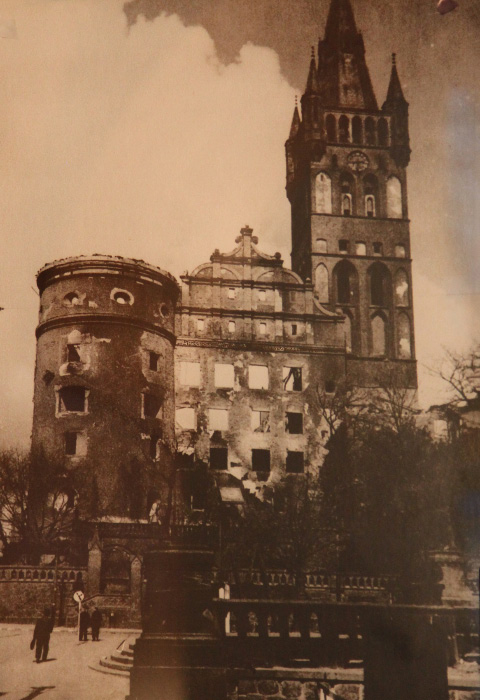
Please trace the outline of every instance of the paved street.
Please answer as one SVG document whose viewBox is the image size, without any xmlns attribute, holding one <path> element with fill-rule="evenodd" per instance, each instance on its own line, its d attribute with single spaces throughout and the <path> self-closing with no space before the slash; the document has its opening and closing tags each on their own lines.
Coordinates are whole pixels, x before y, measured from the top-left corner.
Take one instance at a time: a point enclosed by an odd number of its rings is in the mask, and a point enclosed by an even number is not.
<svg viewBox="0 0 480 700">
<path fill-rule="evenodd" d="M 0 698 L 7 700 L 32 700 L 37 697 L 43 700 L 123 700 L 129 691 L 129 678 L 103 674 L 88 668 L 89 664 L 114 651 L 129 635 L 128 633 L 104 631 L 99 642 L 79 642 L 76 634 L 73 630 L 55 629 L 51 636 L 48 662 L 38 664 L 34 663 L 34 652 L 30 651 L 29 645 L 32 638 L 33 626 L 13 625 L 0 625 Z"/>
</svg>

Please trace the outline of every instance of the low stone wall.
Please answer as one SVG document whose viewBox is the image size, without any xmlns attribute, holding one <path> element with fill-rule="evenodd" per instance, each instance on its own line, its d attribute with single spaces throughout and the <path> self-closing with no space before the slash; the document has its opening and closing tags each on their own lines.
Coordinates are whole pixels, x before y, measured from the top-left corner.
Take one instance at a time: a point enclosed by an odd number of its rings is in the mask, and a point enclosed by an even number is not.
<svg viewBox="0 0 480 700">
<path fill-rule="evenodd" d="M 69 611 L 74 604 L 72 598 L 74 591 L 81 586 L 86 576 L 86 569 L 67 569 L 41 566 L 37 567 L 19 566 L 0 566 L 0 620 L 4 622 L 10 622 L 30 624 L 36 620 L 45 606 L 51 606 L 55 604 L 57 612 L 56 622 L 63 622 L 69 615 Z"/>
<path fill-rule="evenodd" d="M 281 677 L 271 678 L 240 680 L 229 696 L 227 700 L 325 700 L 329 698 L 333 700 L 361 700 L 363 696 L 363 687 L 358 684 L 339 684 L 331 686 L 321 681 L 306 680 L 301 678 L 293 680 L 281 680 Z"/>
</svg>

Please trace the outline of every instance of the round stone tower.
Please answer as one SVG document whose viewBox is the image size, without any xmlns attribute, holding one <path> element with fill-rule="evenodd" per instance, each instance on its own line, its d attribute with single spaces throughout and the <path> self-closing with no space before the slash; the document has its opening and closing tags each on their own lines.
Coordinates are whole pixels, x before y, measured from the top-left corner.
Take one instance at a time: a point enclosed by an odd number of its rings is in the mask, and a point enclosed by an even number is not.
<svg viewBox="0 0 480 700">
<path fill-rule="evenodd" d="M 35 378 L 32 450 L 61 465 L 79 497 L 80 510 L 84 517 L 113 516 L 144 518 L 148 516 L 149 501 L 159 498 L 166 475 L 171 466 L 175 427 L 174 371 L 175 308 L 179 293 L 178 284 L 170 274 L 143 262 L 125 258 L 96 255 L 89 257 L 74 257 L 54 262 L 41 269 L 37 277 L 40 299 Z"/>
</svg>

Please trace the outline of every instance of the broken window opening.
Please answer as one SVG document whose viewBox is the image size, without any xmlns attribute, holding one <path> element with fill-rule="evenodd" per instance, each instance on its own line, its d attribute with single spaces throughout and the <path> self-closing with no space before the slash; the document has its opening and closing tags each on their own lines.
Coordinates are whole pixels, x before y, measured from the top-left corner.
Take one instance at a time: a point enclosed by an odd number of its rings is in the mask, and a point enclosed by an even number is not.
<svg viewBox="0 0 480 700">
<path fill-rule="evenodd" d="M 220 447 L 210 447 L 210 468 L 217 470 L 228 470 L 228 448 Z"/>
<path fill-rule="evenodd" d="M 303 413 L 287 412 L 285 422 L 286 432 L 290 434 L 303 434 Z"/>
<path fill-rule="evenodd" d="M 349 249 L 349 241 L 344 239 L 340 240 L 339 241 L 339 252 L 344 253 L 348 253 Z"/>
<path fill-rule="evenodd" d="M 159 354 L 152 351 L 150 351 L 149 354 L 149 369 L 152 371 L 158 371 L 159 367 L 160 354 L 159 356 Z"/>
<path fill-rule="evenodd" d="M 75 306 L 80 304 L 80 300 L 79 296 L 77 292 L 68 292 L 64 297 L 64 304 L 67 306 Z"/>
<path fill-rule="evenodd" d="M 228 409 L 214 409 L 210 408 L 209 411 L 209 429 L 216 431 L 227 431 L 229 426 L 228 425 Z"/>
<path fill-rule="evenodd" d="M 263 449 L 252 449 L 252 470 L 258 472 L 270 472 L 270 451 Z"/>
<path fill-rule="evenodd" d="M 300 474 L 304 472 L 304 453 L 297 451 L 287 451 L 286 466 L 286 473 Z"/>
<path fill-rule="evenodd" d="M 283 382 L 284 390 L 289 391 L 302 391 L 302 368 L 298 367 L 283 367 Z"/>
<path fill-rule="evenodd" d="M 77 454 L 77 432 L 69 431 L 65 433 L 65 454 L 68 456 L 73 456 Z"/>
<path fill-rule="evenodd" d="M 195 409 L 190 407 L 180 407 L 176 409 L 176 415 L 175 419 L 178 426 L 183 430 L 196 430 L 196 420 Z"/>
<path fill-rule="evenodd" d="M 258 297 L 259 301 L 265 301 L 266 299 L 266 291 L 264 290 L 259 290 L 258 293 Z"/>
<path fill-rule="evenodd" d="M 366 244 L 363 242 L 357 242 L 356 245 L 356 254 L 358 255 L 365 256 L 366 254 Z"/>
<path fill-rule="evenodd" d="M 200 363 L 196 362 L 181 361 L 179 364 L 179 380 L 181 385 L 187 386 L 196 387 L 200 386 Z"/>
<path fill-rule="evenodd" d="M 204 331 L 204 319 L 197 319 L 197 330 L 200 331 Z"/>
<path fill-rule="evenodd" d="M 270 412 L 261 410 L 252 410 L 251 427 L 254 432 L 265 433 L 270 432 Z"/>
<path fill-rule="evenodd" d="M 143 398 L 143 418 L 161 418 L 162 408 L 162 403 L 161 399 L 157 396 L 153 394 L 147 393 L 142 394 Z"/>
<path fill-rule="evenodd" d="M 228 299 L 232 300 L 236 298 L 236 289 L 234 288 L 229 288 L 228 291 Z"/>
<path fill-rule="evenodd" d="M 60 413 L 67 412 L 73 412 L 84 413 L 86 410 L 86 390 L 84 387 L 74 386 L 68 386 L 66 387 L 62 387 L 59 391 L 59 399 L 58 410 Z"/>
<path fill-rule="evenodd" d="M 150 458 L 153 460 L 159 459 L 160 455 L 160 444 L 162 436 L 161 433 L 152 433 L 150 440 L 149 451 Z"/>
<path fill-rule="evenodd" d="M 249 388 L 254 389 L 269 389 L 269 376 L 268 367 L 263 365 L 250 365 L 248 369 L 249 381 Z"/>
<path fill-rule="evenodd" d="M 297 326 L 296 324 L 292 324 L 291 330 L 291 334 L 292 336 L 296 336 L 297 334 Z"/>
<path fill-rule="evenodd" d="M 236 328 L 236 324 L 235 321 L 229 321 L 228 324 L 228 332 L 231 333 L 235 333 Z"/>
<path fill-rule="evenodd" d="M 120 305 L 133 305 L 133 295 L 127 291 L 123 290 L 117 290 L 112 292 L 112 299 Z"/>
<path fill-rule="evenodd" d="M 259 325 L 259 331 L 260 335 L 266 335 L 267 331 L 267 327 L 266 323 L 261 322 Z"/>
<path fill-rule="evenodd" d="M 214 371 L 214 382 L 216 388 L 234 388 L 234 366 L 231 364 L 226 364 L 216 363 Z"/>
<path fill-rule="evenodd" d="M 67 347 L 67 362 L 81 362 L 81 360 L 79 352 L 80 345 L 76 344 L 68 344 Z"/>
<path fill-rule="evenodd" d="M 325 392 L 328 393 L 334 393 L 336 388 L 336 386 L 335 381 L 331 380 L 327 380 L 325 383 Z"/>
<path fill-rule="evenodd" d="M 383 244 L 380 242 L 374 242 L 373 245 L 373 254 L 377 256 L 381 256 L 383 253 Z"/>
</svg>

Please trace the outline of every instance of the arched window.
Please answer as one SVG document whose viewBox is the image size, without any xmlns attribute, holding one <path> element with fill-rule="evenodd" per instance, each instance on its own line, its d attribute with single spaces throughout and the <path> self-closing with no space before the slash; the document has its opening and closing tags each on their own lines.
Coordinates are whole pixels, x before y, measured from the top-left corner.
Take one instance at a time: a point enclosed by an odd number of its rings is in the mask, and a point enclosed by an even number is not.
<svg viewBox="0 0 480 700">
<path fill-rule="evenodd" d="M 387 218 L 402 218 L 403 213 L 402 202 L 402 188 L 400 180 L 397 177 L 393 176 L 387 180 Z"/>
<path fill-rule="evenodd" d="M 412 357 L 411 338 L 411 327 L 409 317 L 404 313 L 400 313 L 398 317 L 398 340 L 397 353 L 399 358 L 404 359 L 409 359 Z"/>
<path fill-rule="evenodd" d="M 348 261 L 344 260 L 337 264 L 334 270 L 335 290 L 337 303 L 342 304 L 349 304 L 356 303 L 357 293 L 357 274 L 354 266 Z"/>
<path fill-rule="evenodd" d="M 336 142 L 336 120 L 334 115 L 328 114 L 326 117 L 326 127 L 327 141 L 332 142 Z"/>
<path fill-rule="evenodd" d="M 389 274 L 385 266 L 380 263 L 375 263 L 369 268 L 370 290 L 370 304 L 376 306 L 387 306 L 389 303 Z"/>
<path fill-rule="evenodd" d="M 365 121 L 365 138 L 367 145 L 376 145 L 375 122 L 372 117 L 368 117 Z"/>
<path fill-rule="evenodd" d="M 339 118 L 339 141 L 342 143 L 347 143 L 350 141 L 349 126 L 349 120 L 347 116 L 343 115 Z"/>
<path fill-rule="evenodd" d="M 372 318 L 371 322 L 372 344 L 372 355 L 377 356 L 384 356 L 386 353 L 386 323 L 384 319 L 381 315 L 377 314 Z"/>
<path fill-rule="evenodd" d="M 386 119 L 382 117 L 378 123 L 378 140 L 380 146 L 389 146 L 389 132 L 388 123 Z"/>
<path fill-rule="evenodd" d="M 397 306 L 405 307 L 409 306 L 409 282 L 407 274 L 404 270 L 399 270 L 395 277 L 395 302 Z"/>
<path fill-rule="evenodd" d="M 342 176 L 341 183 L 341 212 L 343 216 L 351 216 L 353 213 L 353 183 L 351 177 L 346 174 Z"/>
<path fill-rule="evenodd" d="M 317 266 L 315 273 L 315 288 L 316 294 L 318 298 L 321 303 L 329 303 L 329 287 L 328 272 L 326 267 L 323 263 Z"/>
<path fill-rule="evenodd" d="M 377 179 L 372 175 L 366 175 L 363 181 L 364 194 L 365 212 L 365 216 L 372 218 L 376 216 L 376 202 L 377 198 L 378 186 Z"/>
<path fill-rule="evenodd" d="M 352 120 L 352 140 L 354 144 L 362 144 L 362 134 L 363 128 L 362 123 L 362 119 L 357 114 Z"/>
<path fill-rule="evenodd" d="M 315 177 L 315 196 L 316 212 L 330 214 L 332 213 L 332 203 L 331 180 L 329 176 L 325 173 L 321 172 Z"/>
</svg>

